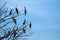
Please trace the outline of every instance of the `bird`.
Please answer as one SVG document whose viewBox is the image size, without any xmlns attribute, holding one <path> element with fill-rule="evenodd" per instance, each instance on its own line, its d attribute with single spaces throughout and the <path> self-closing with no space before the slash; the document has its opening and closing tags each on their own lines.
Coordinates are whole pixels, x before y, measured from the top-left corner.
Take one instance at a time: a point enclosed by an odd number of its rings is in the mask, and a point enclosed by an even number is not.
<svg viewBox="0 0 60 40">
<path fill-rule="evenodd" d="M 16 24 L 17 23 L 15 18 L 13 16 L 12 18 L 13 22 Z"/>
<path fill-rule="evenodd" d="M 17 33 L 14 29 L 14 37 L 15 37 Z"/>
<path fill-rule="evenodd" d="M 25 6 L 24 9 L 24 13 L 26 17 L 26 15 L 27 11 Z"/>
<path fill-rule="evenodd" d="M 23 33 L 27 32 L 26 31 L 24 27 L 23 29 Z"/>
<path fill-rule="evenodd" d="M 9 15 L 13 14 L 12 13 L 12 10 L 11 8 Z"/>
<path fill-rule="evenodd" d="M 26 19 L 24 19 L 23 25 L 25 25 L 26 21 Z"/>
<path fill-rule="evenodd" d="M 32 25 L 31 22 L 30 22 L 29 26 L 31 29 Z"/>
<path fill-rule="evenodd" d="M 16 7 L 16 12 L 18 16 L 18 9 Z"/>
<path fill-rule="evenodd" d="M 24 27 L 23 29 L 23 33 L 27 32 L 26 31 Z"/>
</svg>

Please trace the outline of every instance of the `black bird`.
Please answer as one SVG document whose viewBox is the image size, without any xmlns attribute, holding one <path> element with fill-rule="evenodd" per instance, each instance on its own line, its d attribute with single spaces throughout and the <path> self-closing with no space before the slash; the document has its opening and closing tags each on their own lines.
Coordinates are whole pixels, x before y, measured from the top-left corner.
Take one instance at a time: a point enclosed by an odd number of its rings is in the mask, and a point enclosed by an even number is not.
<svg viewBox="0 0 60 40">
<path fill-rule="evenodd" d="M 31 22 L 30 22 L 29 26 L 31 29 L 32 25 Z"/>
<path fill-rule="evenodd" d="M 18 9 L 16 7 L 16 12 L 18 15 Z"/>
<path fill-rule="evenodd" d="M 12 10 L 11 8 L 9 15 L 13 14 L 12 13 Z"/>
<path fill-rule="evenodd" d="M 16 24 L 17 23 L 15 18 L 13 16 L 12 18 L 13 22 Z"/>
<path fill-rule="evenodd" d="M 24 9 L 24 13 L 26 17 L 26 15 L 27 11 L 25 6 Z"/>
<path fill-rule="evenodd" d="M 17 33 L 14 29 L 14 37 L 15 37 Z"/>
<path fill-rule="evenodd" d="M 26 18 L 23 23 L 24 26 L 26 22 Z"/>
<path fill-rule="evenodd" d="M 27 32 L 26 31 L 24 27 L 23 29 L 23 33 Z"/>
</svg>

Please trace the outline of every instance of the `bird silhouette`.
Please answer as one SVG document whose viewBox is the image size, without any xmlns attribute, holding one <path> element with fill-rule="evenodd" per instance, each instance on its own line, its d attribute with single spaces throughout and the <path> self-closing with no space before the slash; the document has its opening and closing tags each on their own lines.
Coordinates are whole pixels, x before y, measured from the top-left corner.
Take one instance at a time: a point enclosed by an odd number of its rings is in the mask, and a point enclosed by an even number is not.
<svg viewBox="0 0 60 40">
<path fill-rule="evenodd" d="M 16 7 L 16 12 L 18 16 L 18 9 Z"/>
<path fill-rule="evenodd" d="M 14 29 L 14 37 L 15 37 L 17 33 Z"/>
<path fill-rule="evenodd" d="M 23 25 L 25 25 L 26 21 L 26 19 L 24 19 Z"/>
<path fill-rule="evenodd" d="M 9 15 L 13 14 L 12 13 L 12 10 L 11 8 Z"/>
<path fill-rule="evenodd" d="M 27 32 L 26 31 L 24 27 L 23 29 L 23 33 Z"/>
<path fill-rule="evenodd" d="M 13 22 L 16 24 L 17 23 L 15 18 L 13 16 L 12 18 Z"/>
<path fill-rule="evenodd" d="M 32 25 L 31 22 L 30 22 L 29 26 L 31 29 Z"/>
<path fill-rule="evenodd" d="M 26 17 L 26 15 L 27 11 L 25 6 L 24 9 L 24 13 Z"/>
</svg>

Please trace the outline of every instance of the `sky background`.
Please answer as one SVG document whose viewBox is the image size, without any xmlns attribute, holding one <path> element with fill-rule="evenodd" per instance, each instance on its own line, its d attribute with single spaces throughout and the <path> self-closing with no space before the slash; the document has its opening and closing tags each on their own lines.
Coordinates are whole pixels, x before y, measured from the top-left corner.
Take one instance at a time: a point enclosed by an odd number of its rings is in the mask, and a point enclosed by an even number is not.
<svg viewBox="0 0 60 40">
<path fill-rule="evenodd" d="M 29 40 L 60 40 L 60 0 L 4 0 L 0 0 L 0 4 L 2 7 L 2 3 L 3 4 L 7 1 L 8 1 L 7 7 L 11 9 L 12 8 L 18 7 L 22 14 L 24 6 L 26 6 L 28 11 L 27 14 L 27 19 L 32 22 L 32 30 L 33 34 L 34 35 L 30 36 Z M 18 21 L 20 20 L 19 18 Z"/>
</svg>

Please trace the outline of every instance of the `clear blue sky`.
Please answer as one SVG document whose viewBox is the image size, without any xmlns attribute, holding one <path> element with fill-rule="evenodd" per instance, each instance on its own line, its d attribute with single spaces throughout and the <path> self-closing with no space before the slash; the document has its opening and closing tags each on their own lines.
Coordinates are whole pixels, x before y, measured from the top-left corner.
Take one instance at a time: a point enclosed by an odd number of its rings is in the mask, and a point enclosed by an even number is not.
<svg viewBox="0 0 60 40">
<path fill-rule="evenodd" d="M 7 7 L 12 8 L 16 7 L 16 5 L 19 9 L 20 10 L 23 12 L 24 5 L 25 6 L 26 6 L 28 11 L 27 18 L 29 21 L 32 21 L 32 26 L 33 24 L 32 29 L 33 35 L 29 37 L 31 38 L 28 40 L 60 40 L 60 0 L 7 0 L 3 1 L 1 0 L 0 3 L 0 5 L 3 4 L 5 1 L 8 1 Z M 2 3 L 2 2 L 3 2 L 3 3 Z"/>
</svg>

